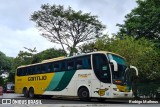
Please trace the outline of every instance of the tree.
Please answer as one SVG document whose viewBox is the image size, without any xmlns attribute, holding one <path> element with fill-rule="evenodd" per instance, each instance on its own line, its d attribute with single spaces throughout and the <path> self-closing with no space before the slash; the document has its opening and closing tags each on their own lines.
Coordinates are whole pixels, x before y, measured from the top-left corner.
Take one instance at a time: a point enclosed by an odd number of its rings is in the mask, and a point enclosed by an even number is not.
<svg viewBox="0 0 160 107">
<path fill-rule="evenodd" d="M 38 63 L 42 61 L 43 60 L 51 59 L 54 58 L 62 56 L 65 56 L 64 51 L 60 49 L 56 49 L 53 48 L 49 49 L 48 49 L 36 54 L 36 55 L 33 56 L 32 63 Z"/>
<path fill-rule="evenodd" d="M 125 16 L 126 19 L 124 24 L 118 24 L 119 28 L 120 26 L 120 31 L 118 35 L 125 36 L 123 35 L 131 36 L 137 39 L 140 38 L 145 37 L 145 38 L 150 40 L 154 40 L 159 47 L 160 45 L 160 12 L 160 0 L 137 0 L 138 7 L 134 8 L 130 13 Z"/>
<path fill-rule="evenodd" d="M 46 38 L 50 41 L 54 43 L 60 44 L 65 53 L 66 53 L 65 46 L 67 46 L 67 49 L 71 52 L 68 54 L 72 55 L 72 54 L 77 51 L 76 46 L 81 43 L 84 42 L 95 39 L 96 37 L 100 36 L 102 31 L 105 27 L 106 26 L 102 25 L 100 21 L 98 21 L 97 16 L 93 16 L 89 13 L 82 13 L 82 11 L 77 11 L 79 12 L 73 11 L 71 7 L 69 7 L 66 9 L 64 9 L 64 7 L 60 5 L 53 5 L 45 4 L 41 6 L 41 10 L 37 11 L 34 12 L 31 16 L 31 20 L 35 22 L 37 26 L 42 33 L 42 36 Z"/>
<path fill-rule="evenodd" d="M 139 74 L 140 80 L 158 80 L 160 77 L 160 70 L 159 72 L 160 66 L 159 67 L 160 61 L 160 51 L 155 47 L 153 43 L 148 40 L 144 38 L 139 39 L 137 40 L 132 37 L 129 37 L 127 36 L 122 39 L 117 37 L 109 38 L 108 36 L 104 36 L 104 37 L 98 39 L 95 44 L 96 45 L 95 47 L 99 50 L 104 50 L 113 52 L 118 54 L 124 57 L 127 61 L 129 65 L 133 65 L 137 67 L 139 71 Z"/>
<path fill-rule="evenodd" d="M 0 51 L 0 70 L 10 70 L 11 68 L 11 66 L 13 58 L 9 57 L 8 57 L 3 53 Z"/>
<path fill-rule="evenodd" d="M 4 80 L 1 76 L 0 78 L 0 86 L 3 86 L 4 84 Z"/>
<path fill-rule="evenodd" d="M 0 52 L 0 75 L 5 72 L 8 72 L 10 75 L 11 67 L 13 62 L 13 58 L 11 57 L 7 57 L 4 53 Z M 4 78 L 0 76 L 0 86 L 4 85 L 6 82 L 7 78 Z"/>
<path fill-rule="evenodd" d="M 15 58 L 14 58 L 12 66 L 11 74 L 12 72 L 12 74 L 15 73 L 18 66 L 31 64 L 32 62 L 33 57 L 37 51 L 36 52 L 36 48 L 32 49 L 31 49 L 24 47 L 26 50 L 27 51 L 20 51 L 17 57 Z"/>
<path fill-rule="evenodd" d="M 92 52 L 96 50 L 95 42 L 89 42 L 91 43 L 86 43 L 80 46 L 79 48 L 81 53 L 85 53 Z"/>
</svg>

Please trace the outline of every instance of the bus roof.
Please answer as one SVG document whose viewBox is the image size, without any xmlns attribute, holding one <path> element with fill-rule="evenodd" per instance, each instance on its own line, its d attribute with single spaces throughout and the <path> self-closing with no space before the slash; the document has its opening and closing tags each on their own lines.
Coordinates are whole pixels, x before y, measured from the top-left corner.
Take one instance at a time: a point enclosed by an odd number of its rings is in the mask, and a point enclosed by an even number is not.
<svg viewBox="0 0 160 107">
<path fill-rule="evenodd" d="M 50 59 L 44 60 L 38 63 L 31 64 L 27 65 L 23 65 L 18 67 L 19 68 L 27 67 L 37 65 L 51 62 L 58 61 L 66 59 L 74 58 L 86 55 L 91 55 L 92 54 L 99 53 L 108 54 L 106 53 L 111 54 L 113 54 L 123 58 L 123 57 L 119 55 L 112 52 L 106 51 L 95 51 L 97 52 L 83 53 L 78 55 L 67 57 L 64 56 Z"/>
</svg>

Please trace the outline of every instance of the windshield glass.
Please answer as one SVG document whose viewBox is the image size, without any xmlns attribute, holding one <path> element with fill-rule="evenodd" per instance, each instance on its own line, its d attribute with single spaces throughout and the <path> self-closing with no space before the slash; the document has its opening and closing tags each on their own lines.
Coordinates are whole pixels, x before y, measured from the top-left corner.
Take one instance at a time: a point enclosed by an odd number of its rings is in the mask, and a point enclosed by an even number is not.
<svg viewBox="0 0 160 107">
<path fill-rule="evenodd" d="M 115 60 L 118 64 L 122 65 L 126 65 L 126 61 L 121 57 L 113 54 L 108 54 L 109 59 L 111 60 L 111 59 Z"/>
<path fill-rule="evenodd" d="M 110 60 L 115 60 L 117 62 L 118 66 L 118 71 L 115 71 L 115 73 L 112 69 L 112 78 L 115 79 L 121 80 L 124 81 L 125 69 L 126 71 L 127 65 L 125 59 L 119 56 L 112 54 L 108 54 L 109 61 Z M 110 65 L 112 66 L 114 65 Z M 114 67 L 112 67 L 112 68 L 113 68 Z"/>
</svg>

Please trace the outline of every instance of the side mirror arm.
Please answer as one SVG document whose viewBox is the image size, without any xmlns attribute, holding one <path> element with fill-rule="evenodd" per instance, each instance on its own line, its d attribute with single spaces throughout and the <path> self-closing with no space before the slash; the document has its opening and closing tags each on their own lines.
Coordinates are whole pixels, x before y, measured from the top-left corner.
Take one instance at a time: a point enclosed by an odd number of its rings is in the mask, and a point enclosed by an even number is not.
<svg viewBox="0 0 160 107">
<path fill-rule="evenodd" d="M 138 70 L 135 66 L 131 66 L 129 67 L 135 69 L 136 73 L 136 76 L 138 76 Z"/>
<path fill-rule="evenodd" d="M 114 71 L 118 71 L 118 65 L 116 61 L 114 60 L 110 60 L 110 63 L 113 63 L 114 69 Z"/>
</svg>

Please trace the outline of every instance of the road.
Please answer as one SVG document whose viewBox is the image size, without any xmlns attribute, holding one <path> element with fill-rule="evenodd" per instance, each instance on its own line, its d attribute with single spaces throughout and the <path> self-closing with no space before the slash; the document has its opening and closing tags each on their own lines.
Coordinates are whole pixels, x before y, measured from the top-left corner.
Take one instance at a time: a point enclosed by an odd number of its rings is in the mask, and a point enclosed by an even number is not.
<svg viewBox="0 0 160 107">
<path fill-rule="evenodd" d="M 160 104 L 140 104 L 133 102 L 131 103 L 133 104 L 129 104 L 129 100 L 108 100 L 104 102 L 100 102 L 95 99 L 93 99 L 90 101 L 81 101 L 77 98 L 76 98 L 54 97 L 50 99 L 44 99 L 40 98 L 36 99 L 27 99 L 20 94 L 7 93 L 4 93 L 3 96 L 0 96 L 0 107 L 54 107 L 52 106 L 57 107 L 90 107 L 94 106 L 99 107 L 130 107 L 130 106 L 133 107 L 147 107 L 145 106 L 152 107 L 160 107 Z M 11 103 L 13 104 L 4 104 L 4 101 L 2 105 L 2 100 L 7 100 L 5 99 L 9 100 L 7 99 L 11 100 Z"/>
</svg>

